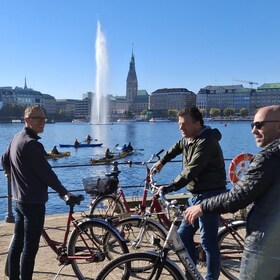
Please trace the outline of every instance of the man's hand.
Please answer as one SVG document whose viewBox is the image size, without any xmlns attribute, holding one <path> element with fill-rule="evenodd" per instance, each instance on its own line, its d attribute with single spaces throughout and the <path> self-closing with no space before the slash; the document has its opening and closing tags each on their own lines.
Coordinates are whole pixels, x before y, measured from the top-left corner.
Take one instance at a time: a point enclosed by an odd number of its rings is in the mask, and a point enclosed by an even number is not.
<svg viewBox="0 0 280 280">
<path fill-rule="evenodd" d="M 203 214 L 200 204 L 192 206 L 191 206 L 186 209 L 185 214 L 185 219 L 188 223 L 193 224 L 194 224 L 195 220 L 199 217 L 203 215 Z"/>
<path fill-rule="evenodd" d="M 152 166 L 151 171 L 153 173 L 160 173 L 160 172 L 164 165 L 159 161 L 158 161 Z"/>
</svg>

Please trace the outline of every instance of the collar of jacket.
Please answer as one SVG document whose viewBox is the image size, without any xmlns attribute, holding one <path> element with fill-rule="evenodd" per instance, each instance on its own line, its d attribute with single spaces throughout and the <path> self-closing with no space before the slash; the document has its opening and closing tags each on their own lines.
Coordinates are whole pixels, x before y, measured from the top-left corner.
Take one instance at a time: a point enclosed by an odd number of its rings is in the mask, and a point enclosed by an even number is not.
<svg viewBox="0 0 280 280">
<path fill-rule="evenodd" d="M 41 139 L 42 138 L 37 135 L 39 134 L 37 134 L 31 129 L 27 127 L 25 127 L 25 130 L 28 135 L 32 138 L 36 139 L 37 140 Z"/>
</svg>

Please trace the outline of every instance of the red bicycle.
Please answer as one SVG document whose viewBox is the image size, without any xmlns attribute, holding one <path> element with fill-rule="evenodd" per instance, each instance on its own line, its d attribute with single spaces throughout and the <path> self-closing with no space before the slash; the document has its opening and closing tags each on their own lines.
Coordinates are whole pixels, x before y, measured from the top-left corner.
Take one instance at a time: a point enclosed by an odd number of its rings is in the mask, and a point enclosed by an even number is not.
<svg viewBox="0 0 280 280">
<path fill-rule="evenodd" d="M 100 269 L 106 265 L 111 260 L 118 256 L 128 252 L 126 241 L 122 238 L 117 230 L 104 220 L 91 218 L 91 219 L 76 220 L 73 216 L 75 205 L 79 205 L 84 198 L 81 194 L 80 196 L 70 196 L 66 203 L 69 207 L 69 213 L 67 219 L 64 237 L 62 241 L 57 241 L 51 238 L 44 228 L 41 235 L 49 247 L 53 250 L 60 265 L 66 265 L 71 264 L 73 270 L 78 280 L 90 279 L 94 279 Z M 5 272 L 8 277 L 8 256 L 7 259 Z M 70 235 L 70 226 L 73 225 L 73 229 Z"/>
</svg>

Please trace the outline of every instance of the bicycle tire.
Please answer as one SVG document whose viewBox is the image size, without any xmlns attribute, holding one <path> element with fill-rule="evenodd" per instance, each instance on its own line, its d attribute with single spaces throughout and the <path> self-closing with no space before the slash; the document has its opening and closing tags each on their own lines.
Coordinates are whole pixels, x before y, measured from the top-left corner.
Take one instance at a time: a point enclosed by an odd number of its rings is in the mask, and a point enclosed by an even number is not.
<svg viewBox="0 0 280 280">
<path fill-rule="evenodd" d="M 74 256 L 78 258 L 71 260 L 72 268 L 79 280 L 90 279 L 95 279 L 97 272 L 101 269 L 111 260 L 123 254 L 128 253 L 128 249 L 125 240 L 120 236 L 119 232 L 106 221 L 98 219 L 90 219 L 79 223 L 78 229 L 74 229 L 71 234 L 69 241 L 67 250 L 68 256 Z M 93 257 L 86 260 L 84 257 L 87 256 L 92 255 L 93 252 Z M 98 240 L 103 240 L 102 244 L 98 241 L 96 243 L 96 236 L 98 236 Z M 95 236 L 91 236 L 93 232 Z"/>
<path fill-rule="evenodd" d="M 239 273 L 242 255 L 243 255 L 244 242 L 246 234 L 246 221 L 233 221 L 229 226 L 229 231 L 225 226 L 220 230 L 218 234 L 218 242 L 221 254 L 221 271 L 228 279 L 237 280 L 239 279 Z"/>
<path fill-rule="evenodd" d="M 103 195 L 105 196 L 100 196 L 93 201 L 90 211 L 90 215 L 96 217 L 103 219 L 104 219 L 127 212 L 124 206 L 121 202 L 120 200 L 116 200 L 116 195 Z"/>
<path fill-rule="evenodd" d="M 164 243 L 167 235 L 167 231 L 156 221 L 152 219 L 145 220 L 144 216 L 133 216 L 119 221 L 118 224 L 113 224 L 118 230 L 123 238 L 125 238 L 129 251 L 132 252 L 132 250 L 139 251 L 154 251 L 159 249 Z M 141 240 L 139 240 L 140 231 L 142 231 L 142 236 Z"/>
<path fill-rule="evenodd" d="M 181 271 L 176 264 L 168 259 L 164 263 L 162 269 L 159 276 L 154 278 L 152 274 L 157 272 L 160 267 L 161 257 L 155 254 L 146 252 L 147 253 L 142 252 L 138 253 L 129 253 L 125 255 L 121 256 L 114 260 L 109 263 L 100 271 L 95 280 L 103 280 L 120 279 L 124 280 L 131 279 L 142 279 L 165 280 L 183 280 L 185 279 Z M 131 267 L 138 267 L 138 269 L 131 269 Z M 147 267 L 151 268 L 148 271 Z M 146 269 L 141 269 L 144 267 Z"/>
</svg>

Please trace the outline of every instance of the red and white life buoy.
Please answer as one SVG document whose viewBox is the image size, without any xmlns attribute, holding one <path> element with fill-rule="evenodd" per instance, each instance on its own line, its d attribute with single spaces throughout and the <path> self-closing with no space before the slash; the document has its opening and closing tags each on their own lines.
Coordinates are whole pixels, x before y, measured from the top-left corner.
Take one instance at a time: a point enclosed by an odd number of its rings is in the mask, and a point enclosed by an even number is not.
<svg viewBox="0 0 280 280">
<path fill-rule="evenodd" d="M 229 168 L 229 177 L 231 182 L 234 183 L 235 183 L 239 181 L 239 176 L 246 171 L 246 161 L 249 162 L 252 160 L 253 156 L 252 154 L 247 154 L 243 153 L 238 155 L 231 161 Z M 238 169 L 239 167 L 240 164 L 240 169 Z"/>
</svg>

